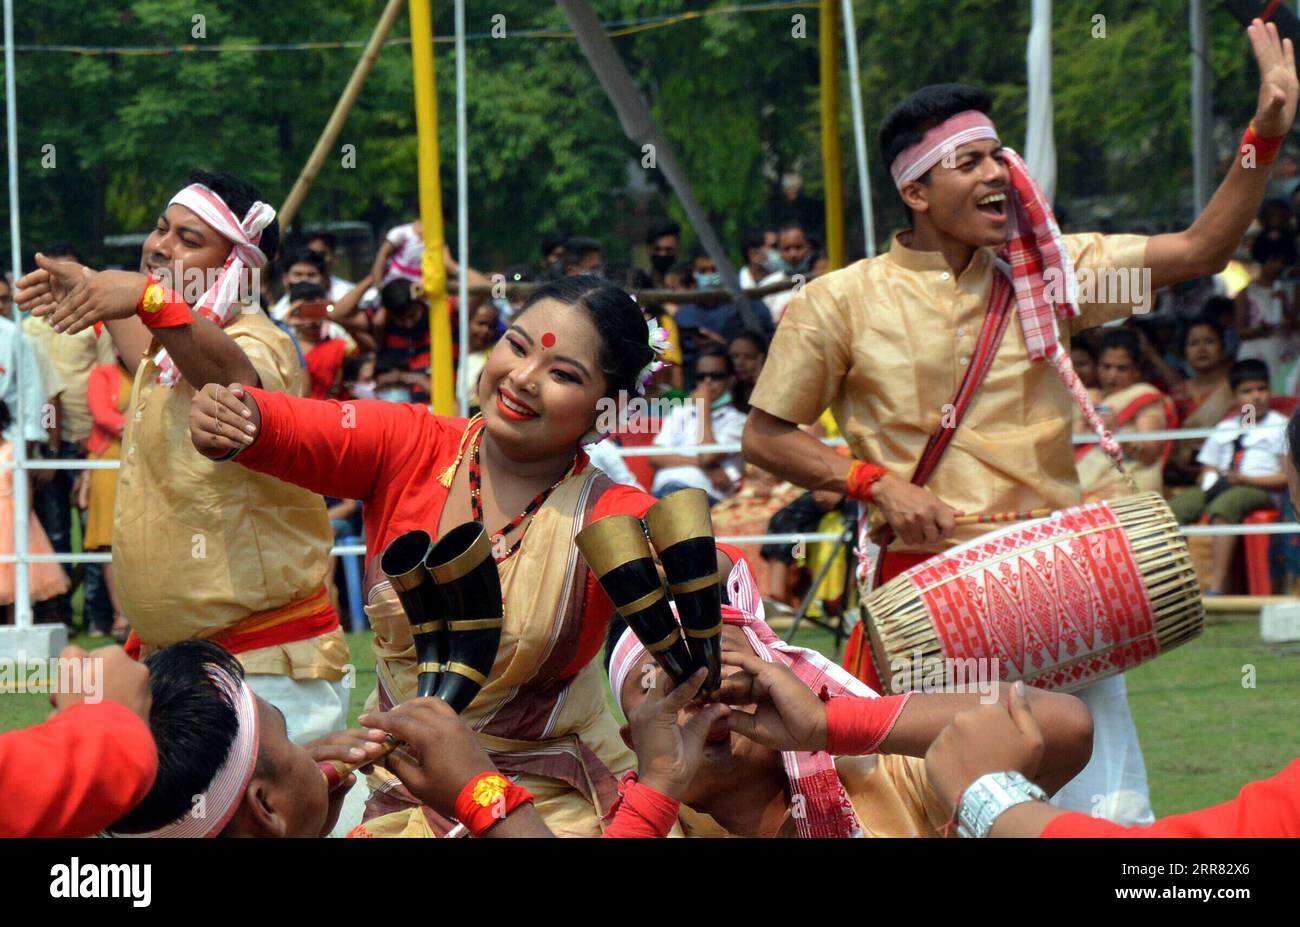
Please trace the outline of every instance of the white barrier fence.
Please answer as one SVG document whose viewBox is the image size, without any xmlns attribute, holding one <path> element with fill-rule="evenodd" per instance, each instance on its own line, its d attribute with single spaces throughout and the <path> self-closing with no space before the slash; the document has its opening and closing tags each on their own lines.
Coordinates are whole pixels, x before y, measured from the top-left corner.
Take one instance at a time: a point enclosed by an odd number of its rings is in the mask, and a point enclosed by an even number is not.
<svg viewBox="0 0 1300 927">
<path fill-rule="evenodd" d="M 1232 436 L 1253 431 L 1276 431 L 1286 427 L 1279 425 L 1255 425 L 1242 427 L 1188 429 L 1116 434 L 1116 441 L 1129 443 L 1153 441 L 1203 439 L 1211 435 Z M 1300 533 L 1300 523 L 1291 522 L 1257 525 L 1189 525 L 1179 528 L 1184 536 L 1209 536 Z M 804 544 L 839 541 L 842 532 L 799 533 L 719 536 L 720 541 L 737 544 Z M 741 453 L 740 444 L 711 444 L 669 448 L 653 446 L 620 447 L 619 452 L 623 457 L 652 456 L 668 453 L 679 456 Z M 112 558 L 110 553 L 31 554 L 24 550 L 0 555 L 0 563 L 110 563 Z M 12 461 L 0 462 L 0 467 L 28 470 L 67 470 L 118 469 L 120 461 L 95 461 L 30 459 L 20 464 Z M 366 551 L 363 545 L 334 546 L 330 553 L 335 556 L 364 556 Z M 1099 440 L 1095 434 L 1072 435 L 1073 444 L 1091 444 Z M 822 439 L 827 446 L 845 446 L 844 439 Z"/>
</svg>

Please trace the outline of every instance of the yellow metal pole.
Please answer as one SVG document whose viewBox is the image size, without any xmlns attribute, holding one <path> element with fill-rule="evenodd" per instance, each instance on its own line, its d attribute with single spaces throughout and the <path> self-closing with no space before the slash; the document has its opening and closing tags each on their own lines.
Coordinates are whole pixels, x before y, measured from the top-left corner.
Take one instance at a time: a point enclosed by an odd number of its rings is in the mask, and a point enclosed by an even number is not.
<svg viewBox="0 0 1300 927">
<path fill-rule="evenodd" d="M 435 69 L 431 10 L 429 0 L 410 0 L 409 9 L 418 151 L 419 205 L 425 248 L 422 266 L 426 298 L 428 302 L 431 343 L 431 395 L 434 414 L 451 416 L 455 414 L 454 383 L 446 272 L 443 261 L 444 237 L 440 183 Z"/>
<path fill-rule="evenodd" d="M 838 120 L 839 110 L 839 62 L 840 26 L 837 0 L 820 0 L 820 86 L 822 153 L 824 179 L 826 243 L 829 266 L 832 270 L 845 266 L 843 193 L 842 184 L 842 161 Z"/>
</svg>

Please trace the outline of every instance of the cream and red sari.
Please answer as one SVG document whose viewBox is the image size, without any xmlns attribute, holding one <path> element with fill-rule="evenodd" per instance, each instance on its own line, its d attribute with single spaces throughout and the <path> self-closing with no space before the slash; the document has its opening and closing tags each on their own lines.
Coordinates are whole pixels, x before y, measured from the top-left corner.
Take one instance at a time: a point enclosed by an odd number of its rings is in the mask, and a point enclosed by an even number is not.
<svg viewBox="0 0 1300 927">
<path fill-rule="evenodd" d="M 577 551 L 573 538 L 589 522 L 613 514 L 643 515 L 657 500 L 638 489 L 614 484 L 580 453 L 573 472 L 534 514 L 517 551 L 498 565 L 504 600 L 504 625 L 497 659 L 484 688 L 462 715 L 501 771 L 516 777 L 535 797 L 536 808 L 556 835 L 597 835 L 617 795 L 616 776 L 633 767 L 636 759 L 623 743 L 607 702 L 608 684 L 598 658 L 614 608 Z M 248 387 L 262 414 L 259 438 L 234 459 L 242 465 L 329 496 L 362 501 L 367 543 L 366 608 L 373 630 L 378 684 L 367 705 L 388 707 L 413 697 L 418 688 L 414 649 L 407 619 L 390 585 L 378 571 L 378 554 L 403 531 L 421 528 L 435 537 L 456 526 L 440 522 L 450 489 L 440 478 L 449 467 L 453 475 L 474 423 L 432 415 L 425 406 L 381 401 L 316 401 Z M 435 836 L 458 830 L 453 823 L 420 805 L 392 775 L 383 770 L 370 777 L 372 796 L 357 836 Z M 735 548 L 719 545 L 735 563 L 741 556 Z"/>
<path fill-rule="evenodd" d="M 1130 490 L 1122 475 L 1096 443 L 1076 447 L 1076 466 L 1084 503 L 1129 495 Z M 1146 382 L 1140 382 L 1103 397 L 1102 401 L 1116 412 L 1117 432 L 1130 431 L 1135 420 L 1141 413 L 1157 408 L 1162 414 L 1161 428 L 1177 428 L 1178 418 L 1172 399 Z M 1163 492 L 1163 469 L 1174 442 L 1165 442 L 1160 456 L 1151 464 L 1144 466 L 1126 452 L 1124 469 L 1132 475 L 1140 491 Z"/>
<path fill-rule="evenodd" d="M 1213 428 L 1236 407 L 1236 402 L 1229 382 L 1226 377 L 1213 388 L 1198 395 L 1191 394 L 1195 384 L 1189 382 L 1189 399 L 1176 404 L 1181 428 Z M 1201 438 L 1175 442 L 1171 456 L 1181 469 L 1193 471 L 1200 470 L 1195 458 L 1204 442 Z"/>
<path fill-rule="evenodd" d="M 615 484 L 595 469 L 565 481 L 537 512 L 518 551 L 499 567 L 506 610 L 501 645 L 488 683 L 463 714 L 500 771 L 515 778 L 534 795 L 536 807 L 552 831 L 561 836 L 599 836 L 602 819 L 617 798 L 616 777 L 635 766 L 635 757 L 622 741 L 606 702 L 608 686 L 600 661 L 592 660 L 574 676 L 560 679 L 557 674 L 575 658 L 585 610 L 588 572 L 574 544 L 574 536 L 592 519 L 600 496 Z M 408 621 L 389 583 L 382 579 L 371 587 L 366 611 L 374 631 L 378 688 L 371 701 L 387 708 L 415 696 L 417 681 L 414 647 Z M 361 836 L 442 836 L 457 832 L 452 823 L 418 802 L 384 769 L 369 778 L 372 794 Z"/>
</svg>

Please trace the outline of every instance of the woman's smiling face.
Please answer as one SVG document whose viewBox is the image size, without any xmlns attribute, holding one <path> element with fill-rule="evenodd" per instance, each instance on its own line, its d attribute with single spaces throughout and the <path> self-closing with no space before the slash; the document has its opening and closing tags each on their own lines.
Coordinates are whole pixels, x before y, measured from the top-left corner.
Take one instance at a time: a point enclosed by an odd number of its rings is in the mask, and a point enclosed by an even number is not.
<svg viewBox="0 0 1300 927">
<path fill-rule="evenodd" d="M 479 397 L 486 428 L 495 442 L 508 450 L 513 459 L 526 460 L 557 456 L 578 445 L 580 438 L 595 425 L 598 401 L 606 394 L 607 379 L 599 364 L 600 336 L 585 309 L 545 298 L 518 315 L 487 357 L 479 387 Z"/>
</svg>

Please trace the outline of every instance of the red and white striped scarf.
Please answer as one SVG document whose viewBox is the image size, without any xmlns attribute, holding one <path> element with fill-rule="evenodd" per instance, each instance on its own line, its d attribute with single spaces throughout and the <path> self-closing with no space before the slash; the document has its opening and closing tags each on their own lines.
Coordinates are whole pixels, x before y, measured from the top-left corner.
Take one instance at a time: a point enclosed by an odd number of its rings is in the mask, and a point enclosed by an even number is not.
<svg viewBox="0 0 1300 927">
<path fill-rule="evenodd" d="M 835 663 L 815 651 L 790 645 L 781 640 L 763 620 L 764 609 L 756 581 L 743 559 L 734 566 L 728 580 L 730 606 L 723 605 L 723 623 L 741 627 L 756 655 L 765 661 L 785 664 L 823 700 L 841 696 L 880 697 L 876 693 Z M 790 790 L 792 807 L 803 809 L 794 818 L 799 838 L 862 836 L 861 826 L 829 753 L 785 751 L 781 755 Z M 610 664 L 611 688 L 616 702 L 622 712 L 622 687 L 631 669 L 645 658 L 646 650 L 629 628 L 616 644 Z"/>
<path fill-rule="evenodd" d="M 1079 315 L 1075 271 L 1050 204 L 1018 154 L 1004 145 L 1001 150 L 1012 184 L 1008 196 L 1008 238 L 998 255 L 1007 266 L 1015 293 L 1015 301 L 1030 360 L 1049 360 L 1092 429 L 1097 433 L 1102 450 L 1118 465 L 1123 452 L 1100 418 L 1073 367 L 1069 352 L 1061 348 L 1057 318 L 1068 319 Z M 925 132 L 920 141 L 901 152 L 890 167 L 898 189 L 919 178 L 959 147 L 979 140 L 999 140 L 995 126 L 986 114 L 971 109 L 955 115 Z"/>
<path fill-rule="evenodd" d="M 267 262 L 267 257 L 259 246 L 263 230 L 275 219 L 276 211 L 270 204 L 258 201 L 249 208 L 242 220 L 238 220 L 221 197 L 205 185 L 194 183 L 179 191 L 168 203 L 185 206 L 232 244 L 231 251 L 213 284 L 202 294 L 194 308 L 198 313 L 223 328 L 234 318 L 241 306 L 239 295 L 245 268 L 262 268 Z M 155 355 L 154 360 L 160 371 L 158 382 L 169 389 L 180 380 L 180 372 L 164 348 Z"/>
</svg>

